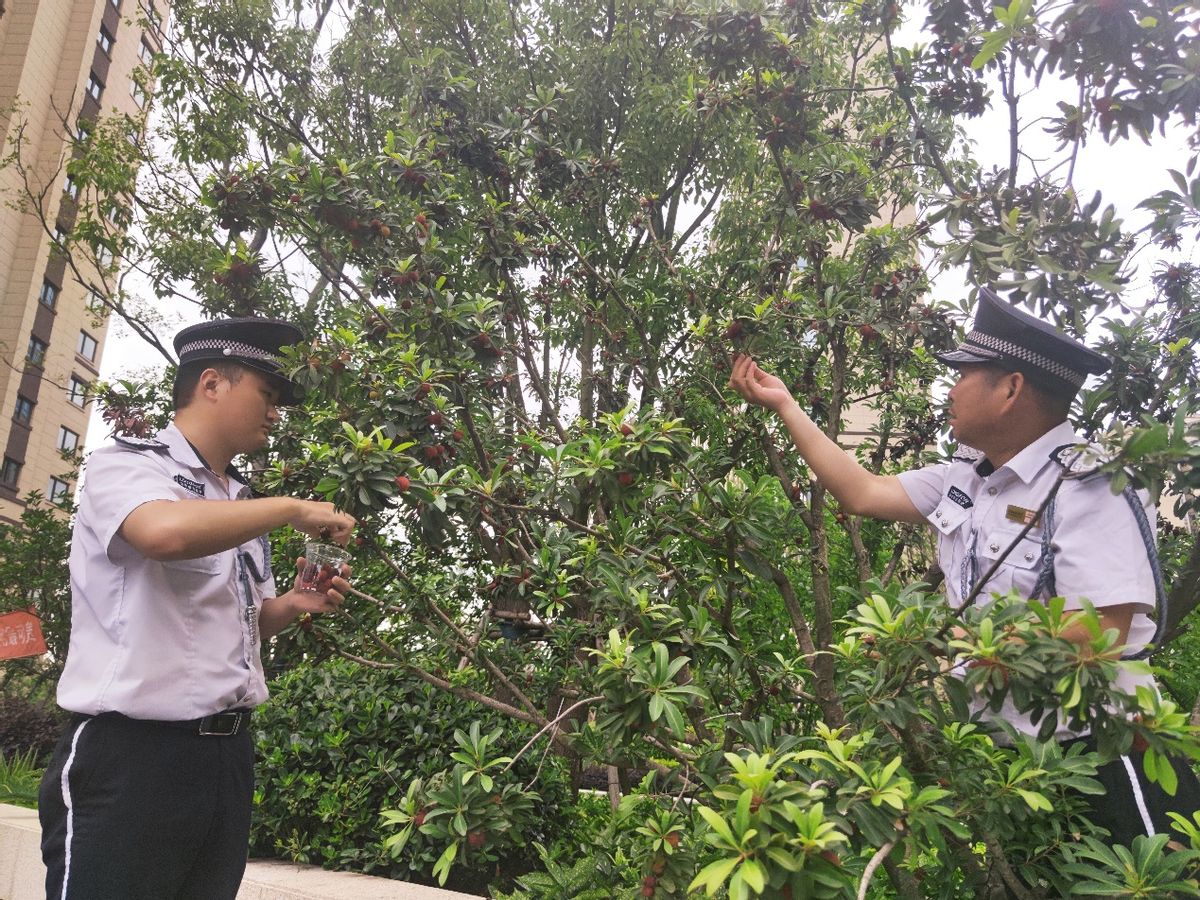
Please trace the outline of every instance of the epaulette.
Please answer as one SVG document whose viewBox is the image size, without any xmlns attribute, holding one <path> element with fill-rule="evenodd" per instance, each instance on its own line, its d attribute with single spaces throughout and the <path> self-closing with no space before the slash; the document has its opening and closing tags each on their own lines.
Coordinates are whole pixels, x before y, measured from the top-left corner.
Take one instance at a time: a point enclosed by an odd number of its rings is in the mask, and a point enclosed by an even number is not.
<svg viewBox="0 0 1200 900">
<path fill-rule="evenodd" d="M 964 445 L 959 445 L 949 458 L 953 461 L 977 464 L 985 458 L 985 454 L 981 451 L 975 449 Z"/>
<path fill-rule="evenodd" d="M 1101 466 L 1108 462 L 1109 458 L 1098 445 L 1064 444 L 1051 451 L 1049 455 L 1051 459 L 1059 465 L 1074 478 L 1086 478 L 1100 473 Z"/>
<path fill-rule="evenodd" d="M 127 436 L 114 436 L 114 439 L 117 443 L 130 449 L 139 451 L 146 450 L 168 450 L 168 445 L 156 439 Z"/>
</svg>

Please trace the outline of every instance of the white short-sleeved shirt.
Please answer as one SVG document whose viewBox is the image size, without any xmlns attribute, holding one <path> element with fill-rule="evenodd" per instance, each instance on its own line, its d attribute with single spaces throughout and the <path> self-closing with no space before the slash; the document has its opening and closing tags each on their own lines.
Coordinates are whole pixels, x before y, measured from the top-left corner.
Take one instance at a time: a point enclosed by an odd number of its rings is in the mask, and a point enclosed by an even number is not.
<svg viewBox="0 0 1200 900">
<path fill-rule="evenodd" d="M 276 594 L 270 567 L 270 549 L 265 535 L 231 550 L 193 559 L 159 562 L 144 557 L 117 533 L 128 515 L 143 503 L 159 500 L 187 503 L 248 498 L 251 490 L 239 477 L 229 477 L 227 488 L 205 464 L 180 431 L 172 424 L 151 440 L 124 440 L 91 453 L 74 525 L 70 557 L 72 624 L 68 654 L 58 689 L 58 703 L 67 710 L 90 715 L 113 711 L 138 719 L 189 720 L 232 708 L 249 708 L 265 702 L 267 691 L 260 655 L 258 618 L 263 600 Z"/>
<path fill-rule="evenodd" d="M 1084 443 L 1066 422 L 1034 441 L 1003 466 L 993 469 L 981 456 L 968 453 L 951 461 L 898 475 L 911 501 L 937 531 L 939 562 L 945 577 L 945 591 L 949 604 L 958 608 L 976 580 L 984 575 L 1024 528 L 1024 518 L 1039 508 L 1062 470 L 1053 454 Z M 1056 498 L 1051 543 L 1054 553 L 1055 594 L 1067 599 L 1066 609 L 1079 609 L 1084 598 L 1097 608 L 1132 603 L 1137 604 L 1126 643 L 1132 648 L 1140 648 L 1152 639 L 1156 627 L 1148 615 L 1155 609 L 1155 587 L 1149 559 L 1132 510 L 1120 494 L 1113 494 L 1107 477 L 1064 480 Z M 1005 594 L 1012 590 L 1029 597 L 1041 572 L 1043 531 L 1039 521 L 1008 556 L 980 594 L 986 601 L 991 593 Z M 1023 733 L 1036 734 L 1038 729 L 1007 700 L 999 715 Z M 1152 677 L 1122 671 L 1116 686 L 1132 694 L 1138 685 L 1153 685 Z M 1077 737 L 1060 723 L 1058 739 Z M 1154 513 L 1145 494 L 1140 496 L 1152 522 Z"/>
</svg>

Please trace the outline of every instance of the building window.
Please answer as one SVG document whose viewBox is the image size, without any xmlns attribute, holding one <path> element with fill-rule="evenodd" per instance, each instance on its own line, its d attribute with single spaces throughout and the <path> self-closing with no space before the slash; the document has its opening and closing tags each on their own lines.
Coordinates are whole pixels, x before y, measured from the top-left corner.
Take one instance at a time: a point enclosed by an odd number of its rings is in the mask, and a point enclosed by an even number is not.
<svg viewBox="0 0 1200 900">
<path fill-rule="evenodd" d="M 68 240 L 69 232 L 61 225 L 56 225 L 54 232 L 54 242 L 61 248 L 65 248 Z"/>
<path fill-rule="evenodd" d="M 66 497 L 69 492 L 69 484 L 61 479 L 55 477 L 51 477 L 47 489 L 47 496 L 50 502 L 56 502 Z"/>
<path fill-rule="evenodd" d="M 85 406 L 88 383 L 72 375 L 68 392 L 68 398 L 71 403 L 81 408 Z"/>
<path fill-rule="evenodd" d="M 107 315 L 107 307 L 100 292 L 92 288 L 89 292 L 89 298 L 86 305 L 88 312 L 94 315 L 100 316 Z"/>
<path fill-rule="evenodd" d="M 139 108 L 144 108 L 147 98 L 144 88 L 137 81 L 131 81 L 130 86 L 130 94 Z"/>
<path fill-rule="evenodd" d="M 104 85 L 95 73 L 91 71 L 85 89 L 86 93 L 99 104 L 104 89 Z"/>
<path fill-rule="evenodd" d="M 26 425 L 30 424 L 35 404 L 34 402 L 22 395 L 18 394 L 14 411 L 13 419 L 17 422 Z"/>
<path fill-rule="evenodd" d="M 96 249 L 96 258 L 98 266 L 102 269 L 107 269 L 112 266 L 114 259 L 114 253 L 107 245 L 101 244 Z"/>
<path fill-rule="evenodd" d="M 64 182 L 64 193 L 68 195 L 72 200 L 77 200 L 79 192 L 79 186 L 74 177 L 69 175 Z"/>
<path fill-rule="evenodd" d="M 55 309 L 58 295 L 60 289 L 48 280 L 44 280 L 38 296 L 39 303 L 51 310 Z"/>
<path fill-rule="evenodd" d="M 154 48 L 143 39 L 139 49 L 139 60 L 146 66 L 151 66 L 152 64 L 155 52 Z"/>
<path fill-rule="evenodd" d="M 77 344 L 77 352 L 79 356 L 90 362 L 94 362 L 97 349 L 97 341 L 85 331 L 80 331 L 79 338 Z"/>
<path fill-rule="evenodd" d="M 17 484 L 22 466 L 23 465 L 10 457 L 6 456 L 3 459 L 3 463 L 0 467 L 0 482 L 13 487 Z"/>
<path fill-rule="evenodd" d="M 58 434 L 57 447 L 60 451 L 73 452 L 77 449 L 79 442 L 79 434 L 64 426 L 60 426 Z"/>
<path fill-rule="evenodd" d="M 109 4 L 115 10 L 119 11 L 121 7 L 121 0 L 109 0 Z"/>
<path fill-rule="evenodd" d="M 31 336 L 29 341 L 26 358 L 28 362 L 34 365 L 43 366 L 48 348 L 45 342 L 35 337 Z"/>
<path fill-rule="evenodd" d="M 156 31 L 160 31 L 162 26 L 162 16 L 157 10 L 152 2 L 147 4 L 147 17 L 150 27 Z"/>
<path fill-rule="evenodd" d="M 104 53 L 111 58 L 111 53 L 114 43 L 114 39 L 111 33 L 102 25 L 100 28 L 98 36 L 98 44 Z"/>
</svg>

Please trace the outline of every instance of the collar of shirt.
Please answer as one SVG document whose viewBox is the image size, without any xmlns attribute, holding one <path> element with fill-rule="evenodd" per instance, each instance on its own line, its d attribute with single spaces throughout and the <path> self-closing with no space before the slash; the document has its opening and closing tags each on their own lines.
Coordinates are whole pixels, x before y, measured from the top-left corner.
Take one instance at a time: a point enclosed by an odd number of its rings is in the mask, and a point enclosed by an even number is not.
<svg viewBox="0 0 1200 900">
<path fill-rule="evenodd" d="M 173 422 L 156 435 L 156 439 L 166 445 L 169 454 L 175 461 L 196 471 L 216 476 L 214 472 L 187 438 Z M 232 494 L 239 498 L 250 494 L 251 489 L 239 471 L 231 464 L 224 473 L 234 482 Z"/>
<path fill-rule="evenodd" d="M 1052 461 L 1052 451 L 1064 445 L 1074 445 L 1081 441 L 1068 422 L 1063 422 L 1053 428 L 1024 448 L 1005 464 L 995 471 L 1009 470 L 1026 484 L 1031 484 Z"/>
</svg>

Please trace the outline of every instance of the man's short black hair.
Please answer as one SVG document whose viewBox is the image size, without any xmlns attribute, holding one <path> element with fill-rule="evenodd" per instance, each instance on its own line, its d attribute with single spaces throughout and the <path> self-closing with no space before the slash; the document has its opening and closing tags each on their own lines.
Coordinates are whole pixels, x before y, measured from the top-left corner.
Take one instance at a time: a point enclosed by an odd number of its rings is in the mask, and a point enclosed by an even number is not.
<svg viewBox="0 0 1200 900">
<path fill-rule="evenodd" d="M 172 399 L 173 409 L 177 412 L 189 405 L 193 398 L 201 375 L 206 369 L 214 369 L 233 384 L 239 382 L 245 371 L 244 367 L 238 363 L 219 360 L 201 360 L 187 362 L 177 368 L 172 389 Z"/>
</svg>

